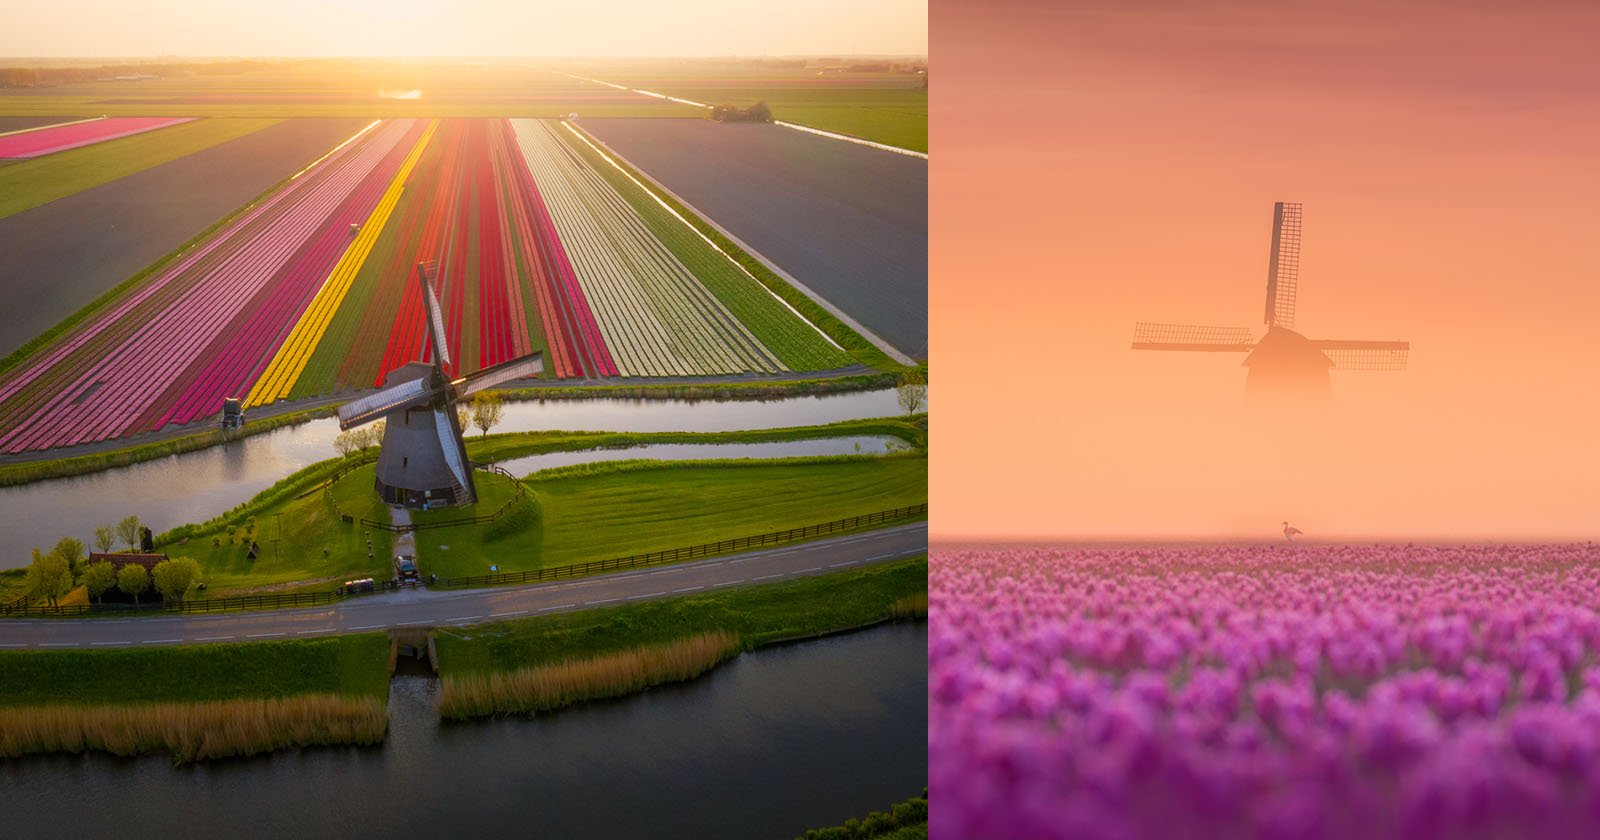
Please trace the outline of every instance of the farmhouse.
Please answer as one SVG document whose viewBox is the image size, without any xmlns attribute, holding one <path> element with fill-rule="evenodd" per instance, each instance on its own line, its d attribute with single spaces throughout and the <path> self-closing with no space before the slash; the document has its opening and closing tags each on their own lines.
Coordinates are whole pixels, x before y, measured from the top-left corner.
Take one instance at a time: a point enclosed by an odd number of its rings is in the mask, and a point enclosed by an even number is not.
<svg viewBox="0 0 1600 840">
<path fill-rule="evenodd" d="M 161 553 L 90 553 L 87 563 L 92 564 L 103 561 L 111 563 L 119 573 L 123 566 L 130 564 L 136 564 L 144 567 L 147 573 L 151 573 L 157 564 L 168 559 L 168 555 Z"/>
</svg>

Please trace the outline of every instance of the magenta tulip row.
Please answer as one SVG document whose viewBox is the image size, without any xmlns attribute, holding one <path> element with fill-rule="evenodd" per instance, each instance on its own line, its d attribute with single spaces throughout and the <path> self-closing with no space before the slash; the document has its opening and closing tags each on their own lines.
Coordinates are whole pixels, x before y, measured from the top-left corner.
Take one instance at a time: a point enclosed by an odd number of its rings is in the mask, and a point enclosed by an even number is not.
<svg viewBox="0 0 1600 840">
<path fill-rule="evenodd" d="M 1600 545 L 1507 547 L 1232 548 L 1128 551 L 1035 550 L 935 553 L 930 564 L 930 793 L 934 837 L 1397 837 L 1564 836 L 1600 817 Z"/>
<path fill-rule="evenodd" d="M 366 219 L 422 127 L 413 120 L 390 121 L 341 149 L 249 211 L 140 288 L 0 386 L 0 405 L 19 420 L 0 440 L 0 450 L 15 452 L 75 445 L 145 431 L 218 411 L 224 396 L 241 396 L 282 342 L 349 242 L 349 225 Z M 61 380 L 58 388 L 23 390 L 41 376 Z M 34 399 L 19 412 L 15 402 L 27 395 Z"/>
<path fill-rule="evenodd" d="M 192 121 L 194 117 L 112 117 L 43 127 L 38 129 L 0 136 L 0 159 L 28 159 Z"/>
</svg>

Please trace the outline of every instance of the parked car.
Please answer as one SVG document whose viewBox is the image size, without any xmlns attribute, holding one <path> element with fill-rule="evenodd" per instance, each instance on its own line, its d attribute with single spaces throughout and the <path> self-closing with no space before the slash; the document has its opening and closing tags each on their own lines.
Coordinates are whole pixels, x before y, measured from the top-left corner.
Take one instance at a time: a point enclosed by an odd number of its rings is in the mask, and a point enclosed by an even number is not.
<svg viewBox="0 0 1600 840">
<path fill-rule="evenodd" d="M 396 579 L 402 583 L 420 581 L 420 575 L 414 557 L 410 555 L 397 555 L 394 564 Z"/>
<path fill-rule="evenodd" d="M 365 578 L 345 582 L 344 587 L 346 593 L 355 593 L 372 592 L 376 590 L 376 581 L 371 578 Z"/>
</svg>

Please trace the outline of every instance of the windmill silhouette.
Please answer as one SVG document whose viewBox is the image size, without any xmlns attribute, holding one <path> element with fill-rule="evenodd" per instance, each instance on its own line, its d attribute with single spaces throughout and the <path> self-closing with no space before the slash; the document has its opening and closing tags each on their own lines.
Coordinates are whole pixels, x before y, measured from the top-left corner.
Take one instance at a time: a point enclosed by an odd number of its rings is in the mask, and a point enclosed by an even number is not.
<svg viewBox="0 0 1600 840">
<path fill-rule="evenodd" d="M 429 282 L 430 264 L 418 262 L 417 275 L 422 287 L 428 335 L 432 350 L 432 361 L 412 361 L 387 373 L 383 390 L 341 406 L 337 411 L 341 430 L 387 417 L 376 469 L 375 489 L 386 502 L 412 507 L 466 505 L 477 499 L 455 405 L 478 392 L 511 380 L 535 376 L 543 370 L 542 354 L 535 353 L 483 369 L 452 381 L 444 372 L 450 361 L 440 304 Z"/>
<path fill-rule="evenodd" d="M 1247 353 L 1241 365 L 1247 367 L 1246 396 L 1254 400 L 1287 398 L 1294 401 L 1326 400 L 1331 397 L 1330 371 L 1402 371 L 1406 368 L 1409 341 L 1310 339 L 1293 329 L 1297 297 L 1302 219 L 1300 203 L 1277 202 L 1274 206 L 1273 232 L 1264 310 L 1265 335 L 1253 342 L 1249 328 L 1136 322 L 1132 349 L 1143 350 Z"/>
</svg>

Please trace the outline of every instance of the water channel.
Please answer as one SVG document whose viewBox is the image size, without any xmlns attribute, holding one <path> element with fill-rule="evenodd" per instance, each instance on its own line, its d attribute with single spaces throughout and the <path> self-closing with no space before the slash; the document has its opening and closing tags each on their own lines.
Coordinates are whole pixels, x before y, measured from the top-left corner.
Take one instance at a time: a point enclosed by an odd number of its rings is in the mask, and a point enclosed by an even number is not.
<svg viewBox="0 0 1600 840">
<path fill-rule="evenodd" d="M 301 467 L 338 455 L 331 443 L 338 431 L 336 420 L 326 418 L 248 438 L 235 443 L 87 475 L 0 489 L 0 569 L 25 567 L 31 560 L 29 548 L 48 549 L 59 537 L 71 535 L 90 545 L 94 529 L 133 514 L 158 533 L 184 523 L 204 521 L 245 501 Z M 760 401 L 714 401 L 611 399 L 534 401 L 508 403 L 496 432 L 546 430 L 651 432 L 674 431 L 712 432 L 812 425 L 901 414 L 894 389 Z M 595 453 L 596 459 L 673 456 L 640 454 L 637 449 L 630 454 Z M 717 454 L 711 457 L 775 457 L 771 455 Z M 797 451 L 791 454 L 842 454 L 846 453 Z M 558 465 L 553 462 L 526 471 Z"/>
<path fill-rule="evenodd" d="M 588 704 L 547 716 L 440 725 L 433 713 L 434 680 L 418 677 L 396 677 L 390 694 L 390 732 L 383 747 L 324 748 L 174 768 L 166 757 L 44 756 L 0 763 L 0 786 L 10 803 L 1 833 L 21 837 L 99 837 L 113 825 L 132 836 L 319 837 L 522 837 L 591 838 L 694 837 L 746 840 L 789 838 L 877 810 L 920 792 L 926 784 L 926 624 L 900 624 L 747 654 L 700 679 L 611 702 Z"/>
</svg>

